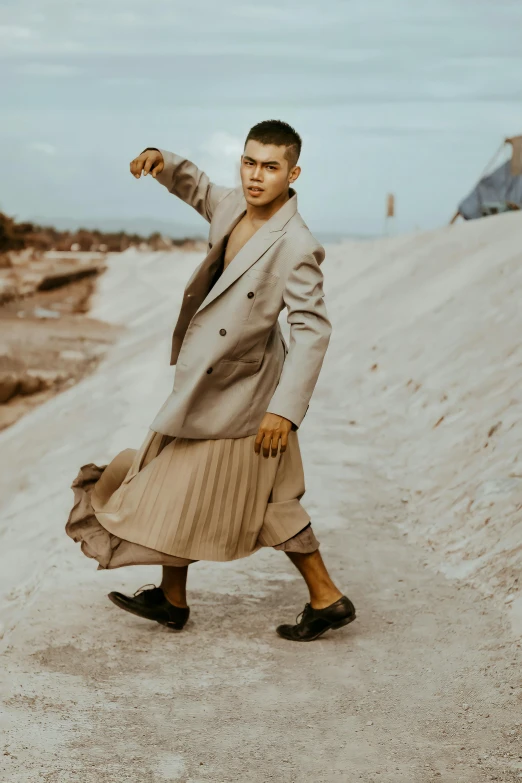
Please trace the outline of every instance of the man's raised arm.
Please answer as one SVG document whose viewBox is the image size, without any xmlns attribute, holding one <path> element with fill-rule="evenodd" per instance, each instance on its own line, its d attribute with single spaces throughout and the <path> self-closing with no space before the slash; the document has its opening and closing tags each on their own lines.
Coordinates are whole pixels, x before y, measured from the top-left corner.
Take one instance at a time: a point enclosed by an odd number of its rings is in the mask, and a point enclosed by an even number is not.
<svg viewBox="0 0 522 783">
<path fill-rule="evenodd" d="M 179 155 L 157 148 L 147 148 L 130 163 L 130 173 L 138 179 L 150 173 L 156 179 L 172 193 L 197 210 L 210 223 L 217 204 L 233 189 L 215 185 L 210 181 L 207 175 L 197 168 L 195 164 Z"/>
</svg>

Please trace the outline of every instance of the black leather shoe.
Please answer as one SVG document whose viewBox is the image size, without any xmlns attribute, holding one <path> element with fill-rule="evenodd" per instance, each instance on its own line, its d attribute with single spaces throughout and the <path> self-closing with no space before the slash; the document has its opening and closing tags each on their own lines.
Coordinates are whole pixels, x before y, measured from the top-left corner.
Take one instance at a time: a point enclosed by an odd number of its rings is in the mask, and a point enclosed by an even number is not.
<svg viewBox="0 0 522 783">
<path fill-rule="evenodd" d="M 166 598 L 162 588 L 147 585 L 139 589 L 132 597 L 116 592 L 112 592 L 108 594 L 109 599 L 120 608 L 143 618 L 152 620 L 173 630 L 182 630 L 189 617 L 190 609 L 177 607 L 170 603 Z"/>
<path fill-rule="evenodd" d="M 341 628 L 356 619 L 355 607 L 348 597 L 344 596 L 329 606 L 322 609 L 314 609 L 308 602 L 302 612 L 296 619 L 296 625 L 281 625 L 276 628 L 276 632 L 284 639 L 295 641 L 313 641 L 330 629 Z"/>
</svg>

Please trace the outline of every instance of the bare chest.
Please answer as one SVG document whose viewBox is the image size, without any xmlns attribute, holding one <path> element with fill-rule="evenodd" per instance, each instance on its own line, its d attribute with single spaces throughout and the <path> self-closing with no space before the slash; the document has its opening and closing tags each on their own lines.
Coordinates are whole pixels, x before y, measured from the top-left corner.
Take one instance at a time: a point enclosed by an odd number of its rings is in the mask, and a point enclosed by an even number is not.
<svg viewBox="0 0 522 783">
<path fill-rule="evenodd" d="M 257 231 L 257 230 L 250 222 L 246 222 L 244 218 L 234 227 L 231 233 L 226 246 L 224 260 L 224 269 L 228 266 L 237 254 Z"/>
</svg>

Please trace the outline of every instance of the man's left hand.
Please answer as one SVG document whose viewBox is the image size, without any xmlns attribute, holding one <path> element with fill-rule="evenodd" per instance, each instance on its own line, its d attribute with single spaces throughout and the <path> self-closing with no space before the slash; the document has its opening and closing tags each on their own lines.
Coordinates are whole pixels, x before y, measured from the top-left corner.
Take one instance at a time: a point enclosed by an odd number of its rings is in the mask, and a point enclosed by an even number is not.
<svg viewBox="0 0 522 783">
<path fill-rule="evenodd" d="M 280 442 L 280 453 L 283 454 L 287 446 L 288 434 L 291 430 L 292 426 L 292 422 L 284 417 L 268 412 L 264 416 L 257 434 L 254 447 L 255 453 L 259 454 L 262 448 L 263 457 L 267 458 L 271 455 L 275 458 L 277 455 Z"/>
</svg>

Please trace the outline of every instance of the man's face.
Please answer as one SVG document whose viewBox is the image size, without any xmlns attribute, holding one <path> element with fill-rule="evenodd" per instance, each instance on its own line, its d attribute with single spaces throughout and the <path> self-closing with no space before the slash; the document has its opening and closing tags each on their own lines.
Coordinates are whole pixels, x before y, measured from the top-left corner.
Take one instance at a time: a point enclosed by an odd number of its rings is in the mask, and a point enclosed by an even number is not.
<svg viewBox="0 0 522 783">
<path fill-rule="evenodd" d="M 300 172 L 299 166 L 291 167 L 285 155 L 286 146 L 266 145 L 254 140 L 249 140 L 246 145 L 245 150 L 241 158 L 241 178 L 244 195 L 248 204 L 259 206 L 266 205 L 287 191 L 291 183 L 296 179 Z"/>
</svg>

